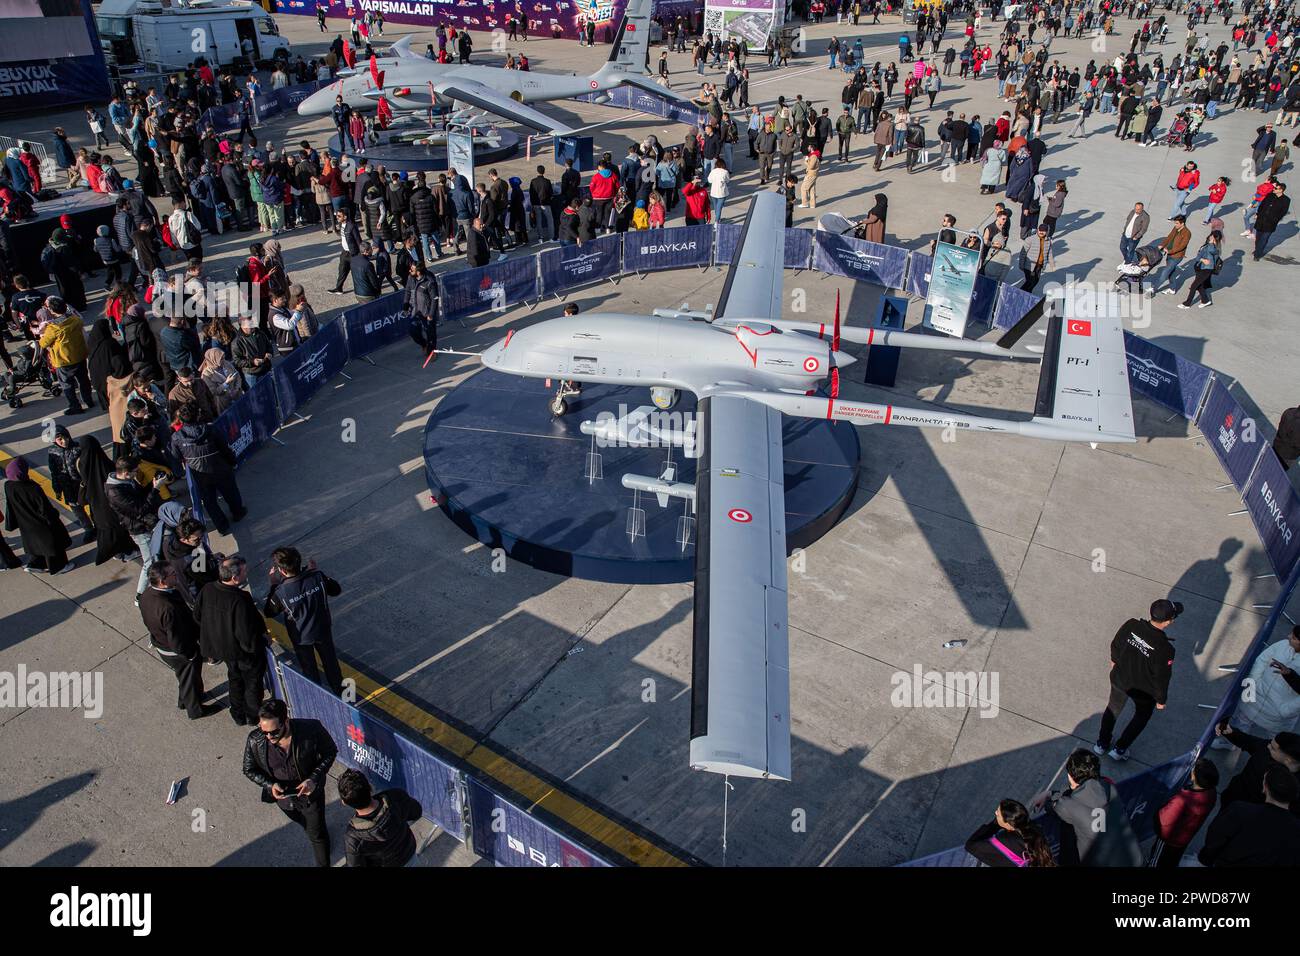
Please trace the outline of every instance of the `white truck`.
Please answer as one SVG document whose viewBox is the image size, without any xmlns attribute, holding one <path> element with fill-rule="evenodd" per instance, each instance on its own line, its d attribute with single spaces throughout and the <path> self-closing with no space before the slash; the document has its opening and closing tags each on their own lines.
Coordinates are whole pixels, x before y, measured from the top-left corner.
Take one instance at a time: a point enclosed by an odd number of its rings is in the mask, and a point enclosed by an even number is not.
<svg viewBox="0 0 1300 956">
<path fill-rule="evenodd" d="M 275 20 L 261 5 L 243 0 L 103 0 L 96 12 L 96 23 L 108 61 L 119 68 L 141 68 L 162 72 L 182 70 L 201 57 L 213 66 L 244 62 L 251 64 L 288 58 L 291 44 L 279 34 Z"/>
</svg>

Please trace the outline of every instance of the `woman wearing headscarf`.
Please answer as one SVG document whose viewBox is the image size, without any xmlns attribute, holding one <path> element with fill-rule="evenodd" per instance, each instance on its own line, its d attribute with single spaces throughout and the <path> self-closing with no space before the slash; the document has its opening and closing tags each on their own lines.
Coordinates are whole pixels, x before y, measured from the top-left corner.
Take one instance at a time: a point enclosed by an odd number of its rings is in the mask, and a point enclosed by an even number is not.
<svg viewBox="0 0 1300 956">
<path fill-rule="evenodd" d="M 111 406 L 110 397 L 110 379 L 124 380 L 130 377 L 131 365 L 124 346 L 113 336 L 108 318 L 100 318 L 94 322 L 86 337 L 87 349 L 87 366 L 89 377 L 102 409 L 109 410 Z"/>
<path fill-rule="evenodd" d="M 19 193 L 23 193 L 33 197 L 32 183 L 26 168 L 22 162 L 20 150 L 15 146 L 6 151 L 4 163 L 14 190 Z"/>
<path fill-rule="evenodd" d="M 150 548 L 154 561 L 158 561 L 162 558 L 164 551 L 164 545 L 169 534 L 173 533 L 182 520 L 192 516 L 191 510 L 176 500 L 163 502 L 157 513 L 158 520 L 151 533 Z"/>
<path fill-rule="evenodd" d="M 881 244 L 885 243 L 885 232 L 887 219 L 888 203 L 887 195 L 878 192 L 875 196 L 875 203 L 864 219 L 859 221 L 858 226 L 861 233 L 860 238 L 870 242 Z"/>
<path fill-rule="evenodd" d="M 1014 152 L 1014 157 L 1011 162 L 1006 187 L 1006 195 L 1008 199 L 1017 202 L 1023 202 L 1026 197 L 1032 196 L 1034 168 L 1030 152 L 1026 146 L 1022 146 Z"/>
<path fill-rule="evenodd" d="M 41 255 L 41 263 L 58 288 L 58 294 L 68 306 L 79 311 L 86 310 L 86 298 L 85 289 L 80 274 L 80 265 L 76 250 L 71 244 L 66 230 L 60 227 L 53 230 L 48 243 Z"/>
<path fill-rule="evenodd" d="M 138 166 L 137 180 L 144 195 L 151 198 L 160 198 L 164 193 L 154 151 L 157 144 L 157 140 L 148 140 L 135 149 L 134 153 Z"/>
<path fill-rule="evenodd" d="M 994 193 L 1002 180 L 1002 171 L 1007 159 L 1007 152 L 1003 147 L 1001 141 L 995 139 L 983 153 L 983 163 L 980 180 L 980 191 L 981 195 Z"/>
<path fill-rule="evenodd" d="M 528 244 L 527 213 L 525 207 L 525 200 L 521 177 L 514 176 L 509 178 L 509 209 L 510 227 L 515 235 L 517 245 L 524 246 Z"/>
<path fill-rule="evenodd" d="M 279 240 L 273 238 L 265 241 L 261 261 L 265 283 L 265 292 L 270 295 L 282 293 L 287 295 L 290 283 L 285 265 Z"/>
<path fill-rule="evenodd" d="M 40 486 L 30 478 L 28 464 L 24 458 L 20 457 L 9 462 L 5 470 L 5 529 L 12 531 L 18 529 L 27 558 L 26 571 L 46 571 L 54 575 L 72 569 L 65 552 L 72 541 L 53 505 Z"/>
<path fill-rule="evenodd" d="M 242 375 L 227 359 L 223 351 L 214 347 L 205 351 L 199 371 L 201 378 L 211 392 L 219 414 L 227 408 L 244 393 L 244 384 Z"/>
<path fill-rule="evenodd" d="M 110 505 L 105 490 L 105 484 L 112 475 L 112 466 L 99 441 L 88 434 L 78 441 L 79 453 L 78 466 L 81 482 L 78 503 L 88 509 L 96 529 L 96 551 L 95 564 L 100 565 L 113 558 L 130 554 L 136 547 Z"/>
</svg>

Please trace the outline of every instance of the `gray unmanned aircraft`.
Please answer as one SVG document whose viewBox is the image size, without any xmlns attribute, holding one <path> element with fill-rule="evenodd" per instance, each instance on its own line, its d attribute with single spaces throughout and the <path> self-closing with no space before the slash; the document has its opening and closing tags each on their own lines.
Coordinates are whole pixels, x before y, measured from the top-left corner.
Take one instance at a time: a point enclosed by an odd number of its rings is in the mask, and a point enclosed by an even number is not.
<svg viewBox="0 0 1300 956">
<path fill-rule="evenodd" d="M 592 93 L 603 94 L 619 86 L 631 86 L 687 106 L 696 106 L 691 100 L 651 80 L 647 66 L 652 0 L 630 0 L 605 65 L 590 75 L 545 73 L 471 64 L 440 64 L 410 50 L 411 34 L 394 43 L 386 57 L 371 59 L 367 68 L 342 70 L 338 81 L 311 94 L 297 106 L 301 116 L 328 116 L 339 96 L 352 109 L 374 110 L 382 95 L 397 109 L 427 110 L 434 105 L 460 112 L 478 109 L 542 132 L 563 135 L 574 132 L 528 103 L 568 99 Z"/>
<path fill-rule="evenodd" d="M 789 779 L 791 775 L 782 414 L 868 425 L 903 425 L 1094 443 L 1135 441 L 1121 321 L 1104 314 L 1104 303 L 1067 302 L 1062 316 L 1047 307 L 1030 314 L 995 344 L 873 328 L 841 328 L 837 314 L 833 324 L 781 320 L 784 241 L 784 198 L 771 191 L 754 196 L 716 309 L 711 313 L 656 309 L 650 316 L 593 313 L 552 319 L 512 332 L 480 354 L 483 366 L 517 376 L 648 387 L 657 408 L 669 408 L 683 389 L 699 396 L 695 436 L 679 431 L 664 437 L 688 448 L 698 438 L 695 485 L 625 474 L 624 487 L 684 499 L 694 507 L 697 522 L 690 767 L 729 775 Z M 1034 418 L 1020 421 L 840 399 L 839 371 L 855 359 L 840 349 L 840 341 L 964 352 L 997 357 L 1042 359 Z M 627 435 L 627 422 L 582 423 L 585 434 Z M 1047 313 L 1044 345 L 1012 348 Z M 815 390 L 829 379 L 825 395 Z"/>
</svg>

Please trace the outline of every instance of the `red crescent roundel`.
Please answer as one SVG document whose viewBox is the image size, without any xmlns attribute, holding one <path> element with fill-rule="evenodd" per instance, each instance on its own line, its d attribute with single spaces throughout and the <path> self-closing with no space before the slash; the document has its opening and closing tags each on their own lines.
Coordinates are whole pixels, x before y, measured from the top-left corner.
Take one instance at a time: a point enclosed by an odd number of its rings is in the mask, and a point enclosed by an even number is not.
<svg viewBox="0 0 1300 956">
<path fill-rule="evenodd" d="M 803 366 L 806 372 L 817 372 L 820 362 L 814 357 L 809 357 L 804 360 Z"/>
<path fill-rule="evenodd" d="M 752 521 L 752 515 L 744 509 L 738 508 L 733 508 L 727 513 L 730 519 L 739 523 L 748 523 Z"/>
</svg>

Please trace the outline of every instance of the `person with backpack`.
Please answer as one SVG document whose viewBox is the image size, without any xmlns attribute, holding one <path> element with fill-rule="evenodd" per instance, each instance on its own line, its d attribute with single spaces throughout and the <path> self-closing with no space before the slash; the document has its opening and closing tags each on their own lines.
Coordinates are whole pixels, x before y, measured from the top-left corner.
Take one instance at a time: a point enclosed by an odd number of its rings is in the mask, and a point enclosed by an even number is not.
<svg viewBox="0 0 1300 956">
<path fill-rule="evenodd" d="M 194 482 L 206 516 L 221 534 L 227 534 L 231 524 L 239 522 L 247 515 L 235 476 L 236 457 L 225 440 L 213 424 L 203 422 L 197 406 L 192 403 L 184 403 L 177 412 L 180 428 L 171 438 L 171 452 L 188 470 Z M 218 502 L 218 496 L 224 500 L 231 513 L 229 520 Z"/>
<path fill-rule="evenodd" d="M 202 264 L 203 256 L 201 226 L 196 216 L 183 204 L 177 203 L 167 220 L 168 231 L 174 247 L 183 252 L 189 264 Z"/>
<path fill-rule="evenodd" d="M 1184 302 L 1178 304 L 1179 309 L 1191 308 L 1192 300 L 1199 295 L 1200 299 L 1199 308 L 1205 308 L 1213 305 L 1210 293 L 1212 287 L 1212 278 L 1221 272 L 1223 261 L 1220 249 L 1222 234 L 1216 231 L 1210 233 L 1196 254 L 1194 262 L 1194 277 Z"/>
</svg>

